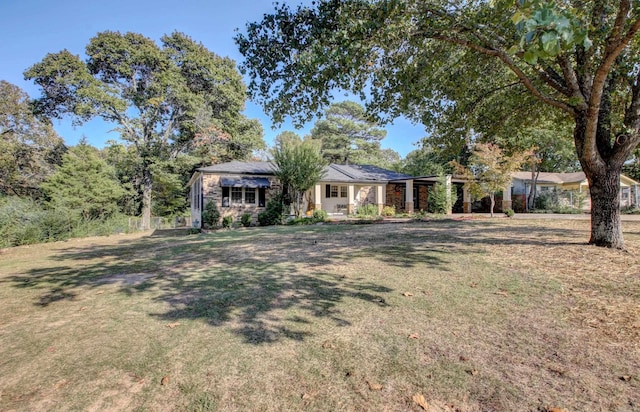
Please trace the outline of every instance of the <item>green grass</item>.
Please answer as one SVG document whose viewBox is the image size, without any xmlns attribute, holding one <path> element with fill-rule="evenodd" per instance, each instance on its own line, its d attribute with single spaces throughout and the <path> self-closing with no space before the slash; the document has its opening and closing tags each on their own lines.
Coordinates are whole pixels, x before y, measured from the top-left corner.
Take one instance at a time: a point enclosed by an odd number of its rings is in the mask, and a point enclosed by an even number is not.
<svg viewBox="0 0 640 412">
<path fill-rule="evenodd" d="M 637 345 L 640 334 L 640 266 L 636 257 L 640 244 L 640 223 L 625 223 L 628 252 L 586 246 L 588 221 L 529 221 L 488 219 L 461 222 L 448 220 L 399 224 L 341 225 L 253 228 L 179 237 L 156 232 L 153 236 L 129 235 L 78 240 L 2 250 L 0 262 L 0 410 L 420 410 L 410 398 L 421 392 L 434 410 L 544 410 L 552 405 L 575 410 L 633 410 L 640 407 L 640 356 Z"/>
</svg>

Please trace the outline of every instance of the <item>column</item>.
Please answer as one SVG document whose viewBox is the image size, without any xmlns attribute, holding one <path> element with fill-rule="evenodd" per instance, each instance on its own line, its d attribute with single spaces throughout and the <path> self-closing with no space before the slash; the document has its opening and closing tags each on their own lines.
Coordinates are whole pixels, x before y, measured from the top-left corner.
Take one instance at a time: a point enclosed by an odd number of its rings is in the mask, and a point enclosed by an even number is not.
<svg viewBox="0 0 640 412">
<path fill-rule="evenodd" d="M 378 214 L 381 215 L 384 207 L 384 203 L 383 185 L 377 185 L 376 188 L 376 201 L 378 208 Z"/>
<path fill-rule="evenodd" d="M 511 187 L 511 184 L 509 184 L 503 191 L 502 206 L 502 210 L 504 211 L 508 209 L 512 209 Z"/>
<path fill-rule="evenodd" d="M 452 212 L 453 205 L 452 192 L 452 175 L 446 175 L 445 179 L 446 193 L 447 203 L 446 210 L 446 214 L 451 216 Z"/>
<path fill-rule="evenodd" d="M 322 185 L 320 184 L 316 184 L 314 188 L 314 210 L 318 210 L 322 209 L 322 203 L 321 199 L 322 193 Z"/>
<path fill-rule="evenodd" d="M 348 215 L 351 215 L 355 213 L 355 208 L 354 189 L 354 185 L 349 183 L 348 188 L 348 200 L 347 211 Z"/>
<path fill-rule="evenodd" d="M 413 191 L 413 181 L 412 179 L 405 182 L 406 186 L 405 195 L 405 211 L 408 213 L 412 213 L 414 212 Z"/>
<path fill-rule="evenodd" d="M 466 213 L 472 213 L 472 203 L 471 194 L 469 189 L 466 184 L 463 187 L 463 212 Z"/>
</svg>

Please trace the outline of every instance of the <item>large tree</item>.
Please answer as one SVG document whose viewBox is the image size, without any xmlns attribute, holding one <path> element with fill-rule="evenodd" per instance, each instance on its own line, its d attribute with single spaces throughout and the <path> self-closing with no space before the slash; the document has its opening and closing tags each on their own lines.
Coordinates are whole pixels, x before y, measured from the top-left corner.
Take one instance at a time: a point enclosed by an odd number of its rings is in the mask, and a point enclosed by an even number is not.
<svg viewBox="0 0 640 412">
<path fill-rule="evenodd" d="M 321 154 L 319 142 L 309 138 L 303 140 L 293 132 L 284 132 L 276 137 L 276 145 L 272 150 L 274 173 L 279 179 L 290 198 L 296 217 L 301 217 L 305 193 L 315 185 L 324 175 L 324 168 L 326 163 Z"/>
<path fill-rule="evenodd" d="M 592 201 L 590 244 L 620 248 L 624 246 L 619 211 L 619 176 L 623 164 L 640 141 L 640 36 L 640 2 L 628 0 L 563 0 L 548 2 L 537 0 L 504 0 L 472 2 L 435 0 L 318 0 L 312 7 L 277 5 L 274 13 L 265 16 L 261 22 L 248 24 L 246 33 L 237 35 L 236 40 L 245 59 L 244 69 L 251 78 L 250 89 L 278 122 L 287 114 L 297 114 L 297 120 L 306 120 L 331 100 L 333 90 L 340 88 L 362 93 L 370 112 L 379 114 L 385 119 L 404 114 L 431 126 L 444 122 L 489 99 L 497 103 L 493 109 L 504 116 L 531 108 L 547 105 L 573 120 L 575 150 L 589 182 Z"/>
<path fill-rule="evenodd" d="M 345 164 L 363 164 L 381 152 L 380 142 L 386 135 L 386 131 L 368 119 L 365 110 L 360 104 L 350 101 L 331 104 L 326 110 L 323 119 L 317 121 L 311 131 L 311 138 L 321 142 L 321 149 L 323 157 L 328 163 Z"/>
<path fill-rule="evenodd" d="M 17 86 L 0 79 L 0 194 L 27 196 L 38 196 L 40 183 L 55 170 L 55 166 L 61 162 L 61 157 L 65 149 L 62 139 L 57 134 L 49 123 L 35 117 L 29 105 L 29 96 Z"/>
<path fill-rule="evenodd" d="M 100 157 L 98 150 L 87 144 L 85 139 L 76 146 L 71 148 L 64 154 L 62 165 L 41 185 L 48 197 L 50 205 L 54 208 L 63 208 L 79 214 L 84 220 L 106 218 L 118 211 L 117 202 L 125 192 L 116 179 L 115 170 Z"/>
<path fill-rule="evenodd" d="M 256 121 L 247 119 L 242 113 L 246 98 L 246 89 L 233 61 L 216 55 L 184 34 L 175 32 L 162 38 L 160 46 L 150 39 L 139 34 L 105 31 L 92 38 L 86 48 L 86 62 L 66 50 L 47 56 L 25 72 L 25 78 L 34 80 L 42 89 L 42 96 L 35 101 L 35 107 L 43 114 L 52 117 L 71 115 L 77 124 L 96 117 L 116 124 L 122 140 L 134 146 L 140 162 L 143 227 L 149 228 L 154 167 L 159 162 L 173 159 L 189 148 L 198 132 L 214 128 L 247 145 L 258 147 L 262 146 L 261 129 Z"/>
</svg>

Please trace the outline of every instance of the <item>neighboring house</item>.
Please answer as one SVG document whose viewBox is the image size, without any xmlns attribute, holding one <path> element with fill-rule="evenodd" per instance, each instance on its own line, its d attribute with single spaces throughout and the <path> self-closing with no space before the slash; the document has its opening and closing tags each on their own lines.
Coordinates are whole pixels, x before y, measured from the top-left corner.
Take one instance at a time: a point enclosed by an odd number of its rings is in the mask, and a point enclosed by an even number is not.
<svg viewBox="0 0 640 412">
<path fill-rule="evenodd" d="M 583 210 L 590 210 L 589 185 L 584 172 L 560 173 L 540 172 L 537 180 L 536 191 L 538 195 L 543 195 L 551 192 L 558 191 L 566 193 L 566 200 L 569 204 L 573 203 L 573 194 L 581 194 L 586 196 L 583 206 Z M 640 203 L 640 183 L 622 174 L 620 175 L 620 207 L 638 206 Z M 518 198 L 524 200 L 529 194 L 531 186 L 531 172 L 518 172 L 514 174 L 511 191 L 513 198 Z"/>
<path fill-rule="evenodd" d="M 428 205 L 429 188 L 436 182 L 438 176 L 415 177 L 373 166 L 357 165 L 339 165 L 331 164 L 325 168 L 324 177 L 305 195 L 305 210 L 322 209 L 331 214 L 354 214 L 359 206 L 370 204 L 376 205 L 380 213 L 384 206 L 395 206 L 396 212 L 412 212 L 416 210 L 426 210 Z M 273 165 L 269 162 L 246 162 L 235 161 L 197 169 L 188 184 L 191 190 L 191 214 L 194 227 L 201 227 L 202 213 L 207 202 L 214 201 L 222 216 L 232 216 L 234 220 L 239 220 L 243 213 L 251 213 L 253 222 L 257 222 L 257 215 L 264 210 L 269 199 L 283 190 L 279 181 L 275 176 Z"/>
</svg>

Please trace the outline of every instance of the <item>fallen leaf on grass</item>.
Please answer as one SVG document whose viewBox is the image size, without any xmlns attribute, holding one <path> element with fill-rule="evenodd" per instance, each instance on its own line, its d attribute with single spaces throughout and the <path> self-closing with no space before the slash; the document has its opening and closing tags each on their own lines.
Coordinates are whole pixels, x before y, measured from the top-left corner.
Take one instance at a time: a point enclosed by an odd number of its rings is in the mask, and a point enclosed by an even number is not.
<svg viewBox="0 0 640 412">
<path fill-rule="evenodd" d="M 336 347 L 331 343 L 328 341 L 327 341 L 323 343 L 322 346 L 325 349 L 331 349 Z"/>
<path fill-rule="evenodd" d="M 410 339 L 419 339 L 419 335 L 414 333 L 415 334 L 411 334 L 407 337 Z"/>
<path fill-rule="evenodd" d="M 556 407 L 549 407 L 548 409 L 547 407 L 547 412 L 568 412 L 568 409 L 564 408 Z"/>
<path fill-rule="evenodd" d="M 422 394 L 414 394 L 412 398 L 413 402 L 424 409 L 425 410 L 427 410 L 429 407 L 428 402 L 427 404 L 426 400 Z"/>
<path fill-rule="evenodd" d="M 413 293 L 409 292 L 405 292 L 404 291 L 403 296 L 408 297 L 414 296 L 413 295 Z"/>
<path fill-rule="evenodd" d="M 301 397 L 301 399 L 306 400 L 310 400 L 314 398 L 317 394 L 316 392 L 311 392 L 313 393 L 304 393 Z"/>
<path fill-rule="evenodd" d="M 366 381 L 368 385 L 370 390 L 374 391 L 378 391 L 383 389 L 383 386 L 380 384 L 375 383 L 367 380 L 368 381 Z"/>
<path fill-rule="evenodd" d="M 621 376 L 620 379 L 626 382 L 630 381 L 631 380 L 631 376 L 627 375 L 623 375 L 625 376 Z"/>
<path fill-rule="evenodd" d="M 504 290 L 500 290 L 496 292 L 495 293 L 495 294 L 503 296 L 508 296 L 508 291 Z"/>
<path fill-rule="evenodd" d="M 468 373 L 473 376 L 476 376 L 478 374 L 478 370 L 476 369 L 469 369 L 471 370 L 467 370 L 467 374 Z"/>
<path fill-rule="evenodd" d="M 54 385 L 55 389 L 59 389 L 67 385 L 68 381 L 69 380 L 64 379 L 59 381 Z"/>
<path fill-rule="evenodd" d="M 161 382 L 160 382 L 162 386 L 166 386 L 169 382 L 169 375 L 165 375 L 161 380 Z"/>
<path fill-rule="evenodd" d="M 80 308 L 80 311 L 83 311 L 87 309 L 87 308 L 88 307 L 84 306 Z"/>
<path fill-rule="evenodd" d="M 172 329 L 181 324 L 180 322 L 173 322 L 175 323 L 171 323 L 166 325 L 167 327 Z"/>
<path fill-rule="evenodd" d="M 99 291 L 95 294 L 100 295 L 104 293 L 104 291 Z"/>
</svg>

